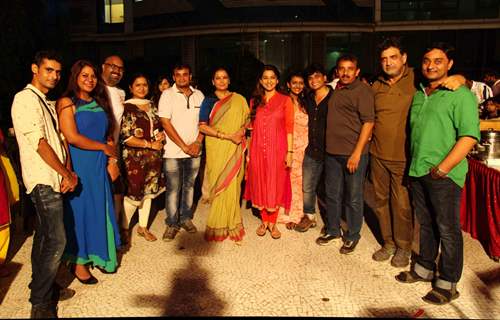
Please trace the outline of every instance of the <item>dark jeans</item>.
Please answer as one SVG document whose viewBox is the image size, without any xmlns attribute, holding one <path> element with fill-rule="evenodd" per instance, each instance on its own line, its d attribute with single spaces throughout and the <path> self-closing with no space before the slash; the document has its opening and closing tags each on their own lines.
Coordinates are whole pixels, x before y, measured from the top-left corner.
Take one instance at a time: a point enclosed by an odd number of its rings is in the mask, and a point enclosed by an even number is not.
<svg viewBox="0 0 500 320">
<path fill-rule="evenodd" d="M 304 157 L 302 170 L 303 172 L 303 185 L 302 189 L 303 193 L 303 209 L 304 213 L 309 214 L 315 214 L 315 209 L 318 186 L 323 173 L 324 161 L 322 160 L 317 160 L 312 158 L 306 154 Z"/>
<path fill-rule="evenodd" d="M 325 160 L 325 173 L 327 217 L 326 233 L 330 235 L 341 236 L 340 222 L 342 211 L 345 213 L 348 230 L 343 236 L 344 240 L 357 241 L 360 237 L 360 232 L 363 221 L 363 188 L 369 156 L 368 154 L 361 155 L 357 170 L 352 174 L 348 172 L 347 163 L 349 156 L 327 154 Z"/>
<path fill-rule="evenodd" d="M 439 277 L 436 286 L 446 289 L 451 289 L 460 279 L 463 267 L 463 242 L 460 224 L 460 199 L 462 189 L 449 178 L 441 179 L 432 179 L 430 175 L 417 178 L 411 178 L 411 192 L 416 216 L 420 225 L 419 253 L 415 258 L 415 271 L 423 277 L 430 278 L 436 267 L 435 263 L 441 242 L 441 254 L 438 267 Z"/>
<path fill-rule="evenodd" d="M 168 158 L 164 159 L 164 170 L 166 178 L 166 211 L 167 215 L 166 222 L 167 226 L 173 226 L 179 228 L 182 223 L 193 218 L 193 214 L 192 209 L 194 193 L 194 185 L 200 166 L 200 157 L 195 158 Z"/>
<path fill-rule="evenodd" d="M 66 239 L 63 218 L 63 205 L 62 194 L 55 192 L 50 186 L 38 184 L 31 193 L 31 197 L 36 209 L 36 215 L 35 230 L 31 257 L 32 271 L 32 280 L 29 286 L 31 290 L 30 302 L 33 306 L 40 305 L 48 305 L 52 303 L 54 281 L 60 264 L 62 255 L 66 244 Z"/>
</svg>

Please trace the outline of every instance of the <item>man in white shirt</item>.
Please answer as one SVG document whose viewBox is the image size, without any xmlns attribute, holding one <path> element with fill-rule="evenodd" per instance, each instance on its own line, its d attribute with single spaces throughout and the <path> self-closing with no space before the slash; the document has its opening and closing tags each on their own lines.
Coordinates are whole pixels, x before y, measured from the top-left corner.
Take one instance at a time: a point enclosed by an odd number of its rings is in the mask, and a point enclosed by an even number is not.
<svg viewBox="0 0 500 320">
<path fill-rule="evenodd" d="M 484 83 L 486 83 L 492 90 L 493 96 L 496 96 L 500 94 L 500 76 L 497 70 L 491 70 L 487 72 L 486 72 L 483 79 Z"/>
<path fill-rule="evenodd" d="M 59 55 L 49 51 L 40 51 L 35 56 L 31 69 L 33 75 L 31 83 L 15 95 L 11 111 L 14 129 L 19 148 L 23 180 L 28 193 L 31 197 L 36 209 L 37 216 L 32 251 L 32 280 L 29 286 L 31 290 L 30 301 L 32 303 L 31 318 L 52 318 L 57 317 L 57 300 L 53 297 L 57 294 L 54 281 L 60 264 L 66 241 L 63 219 L 63 203 L 62 194 L 74 190 L 78 182 L 78 178 L 72 170 L 67 149 L 67 145 L 59 131 L 58 118 L 53 104 L 47 100 L 46 94 L 57 85 L 60 79 L 61 65 Z"/>
<path fill-rule="evenodd" d="M 159 101 L 159 115 L 164 129 L 167 135 L 167 141 L 164 148 L 164 170 L 166 177 L 166 210 L 167 214 L 166 223 L 167 227 L 163 237 L 163 241 L 172 241 L 181 227 L 192 234 L 198 231 L 192 222 L 193 214 L 192 210 L 195 180 L 199 170 L 201 147 L 203 136 L 198 130 L 199 112 L 204 96 L 202 92 L 189 85 L 192 78 L 191 69 L 189 65 L 177 65 L 173 71 L 174 85 L 163 92 Z"/>
<path fill-rule="evenodd" d="M 113 136 L 113 140 L 116 147 L 120 150 L 119 141 L 119 136 L 123 112 L 124 110 L 123 103 L 125 100 L 125 91 L 119 88 L 118 85 L 122 78 L 124 73 L 124 64 L 122 59 L 119 56 L 113 55 L 107 57 L 102 64 L 102 72 L 101 76 L 106 85 L 107 90 L 115 122 Z M 112 189 L 114 197 L 114 204 L 116 220 L 119 223 L 123 210 L 123 201 L 125 190 L 125 185 L 123 177 L 120 176 L 121 158 L 121 153 L 119 152 L 118 160 L 111 158 L 108 165 L 108 171 L 110 174 L 112 181 Z M 126 244 L 129 240 L 128 237 L 122 234 L 121 237 L 122 243 Z"/>
<path fill-rule="evenodd" d="M 477 98 L 478 105 L 482 104 L 484 101 L 492 97 L 493 95 L 492 89 L 486 84 L 482 82 L 471 80 L 468 77 L 465 84 Z"/>
</svg>

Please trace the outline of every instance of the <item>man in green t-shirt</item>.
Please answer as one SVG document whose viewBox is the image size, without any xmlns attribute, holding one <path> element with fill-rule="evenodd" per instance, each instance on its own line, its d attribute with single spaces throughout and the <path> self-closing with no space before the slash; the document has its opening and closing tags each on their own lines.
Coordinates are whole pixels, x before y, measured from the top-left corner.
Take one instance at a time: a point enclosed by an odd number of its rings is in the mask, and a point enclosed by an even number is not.
<svg viewBox="0 0 500 320">
<path fill-rule="evenodd" d="M 409 174 L 415 214 L 420 224 L 419 252 L 415 257 L 413 266 L 410 271 L 402 272 L 396 276 L 397 280 L 404 283 L 413 283 L 419 281 L 429 282 L 434 280 L 433 289 L 422 298 L 426 302 L 436 304 L 446 304 L 459 296 L 456 286 L 461 276 L 463 265 L 463 243 L 460 225 L 460 203 L 461 193 L 468 167 L 465 157 L 479 139 L 479 120 L 475 96 L 464 86 L 455 91 L 446 90 L 441 86 L 453 64 L 452 54 L 454 49 L 446 43 L 436 43 L 426 50 L 422 62 L 422 74 L 427 80 L 425 86 L 421 84 L 413 100 L 410 112 L 410 142 L 411 162 Z M 441 244 L 441 253 L 437 270 L 435 263 Z M 438 276 L 435 280 L 435 270 Z"/>
</svg>

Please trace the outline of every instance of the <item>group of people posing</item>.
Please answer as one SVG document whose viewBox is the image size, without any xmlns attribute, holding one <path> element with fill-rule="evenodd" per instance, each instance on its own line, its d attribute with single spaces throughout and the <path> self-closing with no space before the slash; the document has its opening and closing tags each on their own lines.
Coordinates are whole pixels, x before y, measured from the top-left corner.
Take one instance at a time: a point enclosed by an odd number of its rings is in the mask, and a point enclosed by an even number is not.
<svg viewBox="0 0 500 320">
<path fill-rule="evenodd" d="M 461 76 L 447 76 L 453 64 L 453 49 L 445 43 L 436 43 L 425 50 L 421 68 L 422 80 L 406 63 L 407 55 L 398 38 L 387 38 L 378 46 L 382 75 L 370 86 L 359 79 L 360 70 L 356 56 L 347 53 L 336 61 L 336 81 L 328 83 L 325 68 L 314 63 L 301 72 L 292 72 L 286 79 L 286 93 L 279 90 L 280 73 L 274 65 L 263 65 L 249 104 L 243 96 L 230 90 L 230 76 L 226 68 L 215 68 L 212 78 L 214 92 L 206 95 L 191 85 L 192 73 L 188 65 L 178 65 L 172 70 L 173 84 L 152 86 L 144 74 L 133 75 L 129 84 L 130 98 L 117 86 L 124 74 L 123 60 L 117 56 L 106 57 L 101 72 L 90 62 L 81 59 L 72 66 L 67 89 L 55 105 L 45 96 L 60 81 L 61 61 L 56 54 L 46 51 L 37 53 L 31 66 L 33 81 L 15 96 L 12 108 L 12 118 L 19 147 L 24 184 L 36 207 L 37 223 L 33 240 L 31 298 L 33 317 L 55 316 L 57 303 L 53 299 L 54 281 L 60 261 L 67 261 L 78 280 L 86 285 L 99 282 L 89 271 L 89 266 L 95 266 L 108 273 L 117 269 L 117 249 L 130 243 L 130 219 L 138 211 L 137 234 L 150 242 L 158 238 L 147 228 L 152 199 L 165 192 L 166 227 L 162 240 L 172 241 L 181 228 L 192 234 L 198 231 L 192 221 L 194 186 L 204 150 L 205 167 L 202 173 L 202 199 L 211 205 L 204 234 L 207 241 L 221 241 L 228 238 L 239 244 L 245 235 L 240 206 L 241 195 L 259 211 L 262 221 L 255 233 L 260 236 L 282 237 L 278 225 L 283 222 L 287 229 L 305 232 L 316 226 L 317 193 L 323 191 L 324 227 L 316 241 L 319 246 L 341 242 L 340 254 L 348 254 L 354 251 L 359 241 L 363 218 L 363 186 L 368 170 L 374 187 L 375 207 L 384 243 L 373 255 L 375 261 L 391 260 L 393 267 L 406 267 L 409 263 L 412 248 L 414 216 L 420 226 L 418 248 L 411 269 L 395 276 L 401 282 L 433 281 L 432 289 L 423 299 L 429 303 L 444 304 L 458 297 L 456 286 L 462 273 L 463 249 L 459 219 L 460 195 L 467 170 L 466 156 L 479 138 L 478 104 Z M 341 229 L 341 218 L 345 219 L 347 227 Z M 439 265 L 435 263 L 441 245 Z M 150 91 L 159 91 L 150 99 Z"/>
</svg>

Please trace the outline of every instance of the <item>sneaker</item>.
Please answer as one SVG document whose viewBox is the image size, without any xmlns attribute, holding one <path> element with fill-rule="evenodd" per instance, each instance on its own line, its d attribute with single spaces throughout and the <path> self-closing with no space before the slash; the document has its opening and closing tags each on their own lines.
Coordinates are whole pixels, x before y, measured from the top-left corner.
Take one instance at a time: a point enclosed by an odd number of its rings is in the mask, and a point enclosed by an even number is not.
<svg viewBox="0 0 500 320">
<path fill-rule="evenodd" d="M 301 220 L 295 227 L 295 230 L 299 232 L 305 232 L 309 230 L 309 228 L 314 228 L 316 225 L 316 221 L 308 218 L 306 214 Z"/>
<path fill-rule="evenodd" d="M 175 237 L 178 231 L 178 229 L 172 226 L 167 226 L 165 231 L 162 237 L 163 240 L 167 242 L 174 240 Z"/>
<path fill-rule="evenodd" d="M 388 247 L 384 246 L 378 250 L 372 255 L 372 259 L 379 262 L 388 260 L 389 258 L 395 254 L 396 250 L 396 248 L 394 247 Z"/>
<path fill-rule="evenodd" d="M 197 229 L 194 224 L 193 224 L 191 219 L 189 219 L 185 221 L 179 225 L 188 232 L 191 233 L 196 233 L 197 231 Z"/>
<path fill-rule="evenodd" d="M 359 240 L 354 241 L 348 240 L 346 240 L 340 250 L 340 253 L 343 254 L 349 254 L 353 252 L 359 241 Z"/>
<path fill-rule="evenodd" d="M 395 254 L 391 260 L 391 265 L 394 267 L 405 267 L 409 265 L 411 253 L 410 251 L 398 248 Z"/>
<path fill-rule="evenodd" d="M 331 235 L 326 234 L 322 235 L 316 239 L 316 244 L 321 245 L 327 245 L 331 243 L 341 239 L 341 237 L 332 235 Z"/>
</svg>

